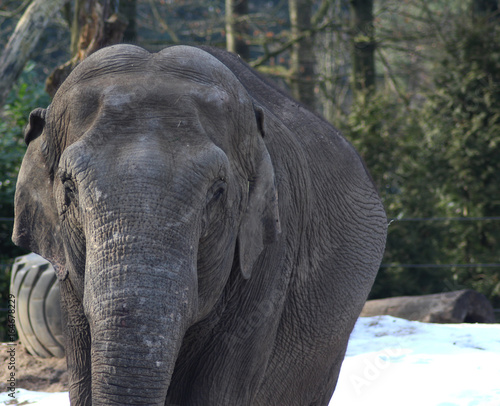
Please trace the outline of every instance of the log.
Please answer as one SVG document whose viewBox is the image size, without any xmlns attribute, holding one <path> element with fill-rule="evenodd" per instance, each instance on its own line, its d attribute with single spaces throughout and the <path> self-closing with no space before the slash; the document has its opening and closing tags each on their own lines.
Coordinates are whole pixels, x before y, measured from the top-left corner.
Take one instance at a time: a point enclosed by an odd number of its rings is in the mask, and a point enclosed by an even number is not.
<svg viewBox="0 0 500 406">
<path fill-rule="evenodd" d="M 0 58 L 0 106 L 3 105 L 12 87 L 38 44 L 40 37 L 49 21 L 67 0 L 34 0 L 27 9 L 19 21 L 4 50 Z"/>
<path fill-rule="evenodd" d="M 494 309 L 491 304 L 485 296 L 473 290 L 461 290 L 450 292 L 419 296 L 409 296 L 372 300 L 367 301 L 361 313 L 361 317 L 368 317 L 380 315 L 388 315 L 409 320 L 436 323 L 495 323 Z"/>
</svg>

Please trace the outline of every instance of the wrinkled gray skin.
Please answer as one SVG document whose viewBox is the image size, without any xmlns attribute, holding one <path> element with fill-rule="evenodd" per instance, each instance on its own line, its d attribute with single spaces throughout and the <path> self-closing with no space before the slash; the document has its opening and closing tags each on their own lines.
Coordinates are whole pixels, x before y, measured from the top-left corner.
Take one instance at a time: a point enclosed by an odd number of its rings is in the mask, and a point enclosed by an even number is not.
<svg viewBox="0 0 500 406">
<path fill-rule="evenodd" d="M 327 405 L 336 385 L 348 338 L 373 282 L 382 256 L 386 235 L 386 216 L 374 186 L 358 154 L 334 128 L 262 80 L 236 57 L 221 50 L 177 46 L 152 54 L 135 46 L 121 45 L 100 50 L 81 63 L 62 85 L 49 108 L 33 110 L 25 136 L 29 145 L 18 180 L 14 242 L 38 253 L 54 263 L 61 285 L 72 405 L 300 405 Z"/>
</svg>

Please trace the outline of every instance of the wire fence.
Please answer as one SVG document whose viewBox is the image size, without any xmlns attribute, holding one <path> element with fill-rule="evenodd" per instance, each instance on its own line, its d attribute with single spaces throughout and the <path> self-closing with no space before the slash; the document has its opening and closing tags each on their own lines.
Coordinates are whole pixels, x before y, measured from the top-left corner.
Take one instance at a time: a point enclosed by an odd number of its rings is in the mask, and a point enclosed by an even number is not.
<svg viewBox="0 0 500 406">
<path fill-rule="evenodd" d="M 382 263 L 380 267 L 383 268 L 416 268 L 414 269 L 423 268 L 496 268 L 496 267 L 500 268 L 500 263 L 470 263 L 462 264 L 458 263 L 444 264 L 435 263 L 421 264 L 411 264 L 389 263 Z M 490 216 L 486 217 L 426 217 L 404 218 L 392 218 L 388 219 L 389 226 L 396 223 L 413 222 L 460 222 L 483 221 L 500 221 L 500 216 Z M 8 217 L 0 217 L 0 221 L 5 222 L 14 222 L 14 218 Z M 0 266 L 7 264 L 0 264 Z"/>
<path fill-rule="evenodd" d="M 500 263 L 478 263 L 456 264 L 404 264 L 392 263 L 390 264 L 381 264 L 380 267 L 383 268 L 397 268 L 395 267 L 404 268 L 493 268 L 500 267 Z"/>
<path fill-rule="evenodd" d="M 418 269 L 427 268 L 425 269 L 434 268 L 500 268 L 500 263 L 456 263 L 442 264 L 438 263 L 416 264 L 385 263 L 381 264 L 380 268 L 409 268 Z M 388 221 L 389 227 L 393 224 L 409 222 L 407 223 L 418 222 L 467 222 L 490 221 L 500 221 L 500 216 L 487 216 L 483 217 L 426 217 L 404 218 L 390 218 Z"/>
<path fill-rule="evenodd" d="M 408 264 L 388 263 L 384 263 L 379 267 L 384 268 L 416 268 L 414 269 L 423 268 L 500 268 L 500 263 L 475 263 L 459 264 L 461 263 L 443 264 L 432 263 L 424 264 Z M 488 217 L 430 217 L 408 218 L 396 218 L 388 219 L 389 226 L 396 223 L 413 222 L 460 222 L 483 221 L 500 221 L 500 216 L 492 216 Z M 0 222 L 14 222 L 14 218 L 8 217 L 0 217 Z M 12 265 L 12 263 L 0 263 L 0 267 L 8 267 Z M 0 308 L 0 313 L 6 312 L 10 309 L 4 308 Z M 500 309 L 494 309 L 495 314 L 500 314 Z"/>
<path fill-rule="evenodd" d="M 500 221 L 500 216 L 491 216 L 489 217 L 437 217 L 403 218 L 395 218 L 389 219 L 389 224 L 392 224 L 394 222 L 414 222 L 437 221 L 443 221 L 441 222 L 448 221 Z"/>
<path fill-rule="evenodd" d="M 388 223 L 390 224 L 398 222 L 408 222 L 443 221 L 441 222 L 448 221 L 500 221 L 500 216 L 490 216 L 488 217 L 426 217 L 404 218 L 389 218 Z M 15 218 L 11 217 L 0 217 L 0 221 L 13 222 Z"/>
<path fill-rule="evenodd" d="M 458 222 L 481 221 L 500 221 L 500 216 L 491 216 L 487 217 L 427 217 L 405 218 L 392 218 L 388 219 L 389 226 L 396 223 L 413 222 Z M 500 263 L 482 263 L 452 264 L 410 264 L 388 263 L 381 264 L 381 268 L 393 268 L 397 267 L 402 268 L 489 268 L 500 267 Z M 0 217 L 0 221 L 5 222 L 14 222 L 14 218 L 10 217 Z M 7 264 L 0 264 L 0 266 Z"/>
</svg>

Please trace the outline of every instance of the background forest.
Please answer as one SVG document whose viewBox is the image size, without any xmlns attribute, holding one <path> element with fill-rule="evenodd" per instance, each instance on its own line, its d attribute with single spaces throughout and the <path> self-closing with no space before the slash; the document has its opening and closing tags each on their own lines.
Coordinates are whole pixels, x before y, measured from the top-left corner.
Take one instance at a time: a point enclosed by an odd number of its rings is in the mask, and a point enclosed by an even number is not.
<svg viewBox="0 0 500 406">
<path fill-rule="evenodd" d="M 383 199 L 390 222 L 386 253 L 371 298 L 434 293 L 471 287 L 486 295 L 496 307 L 500 307 L 500 10 L 496 0 L 233 0 L 40 0 L 26 1 L 0 0 L 0 275 L 1 307 L 6 307 L 11 259 L 24 253 L 10 242 L 16 176 L 25 150 L 22 133 L 30 111 L 35 107 L 48 105 L 58 85 L 79 61 L 102 46 L 119 42 L 135 43 L 153 51 L 174 44 L 198 44 L 227 47 L 340 129 L 363 156 Z"/>
</svg>

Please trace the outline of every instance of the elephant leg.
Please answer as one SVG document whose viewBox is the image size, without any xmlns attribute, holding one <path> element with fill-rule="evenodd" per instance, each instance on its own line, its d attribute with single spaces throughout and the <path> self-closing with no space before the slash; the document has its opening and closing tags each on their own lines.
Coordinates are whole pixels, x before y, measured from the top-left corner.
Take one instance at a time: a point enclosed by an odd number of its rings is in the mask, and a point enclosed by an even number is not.
<svg viewBox="0 0 500 406">
<path fill-rule="evenodd" d="M 169 400 L 168 405 L 216 406 L 229 406 L 233 405 L 246 406 L 253 404 L 253 399 L 263 377 L 270 351 L 262 350 L 261 345 L 262 341 L 266 339 L 265 335 L 260 335 L 260 341 L 243 340 L 238 343 L 239 337 L 224 336 L 218 337 L 209 346 L 215 347 L 198 359 L 196 372 L 192 375 L 188 374 L 190 381 L 187 390 L 184 391 L 183 396 Z M 211 365 L 211 368 L 206 368 L 205 365 Z"/>
<path fill-rule="evenodd" d="M 321 393 L 319 400 L 313 402 L 310 406 L 328 406 L 334 393 L 340 373 L 342 362 L 345 356 L 345 351 L 338 353 L 337 358 L 333 364 L 332 368 L 325 375 L 324 380 L 322 384 L 319 388 L 318 392 Z"/>
<path fill-rule="evenodd" d="M 62 316 L 65 335 L 65 348 L 69 378 L 69 393 L 72 406 L 91 406 L 92 402 L 91 393 L 91 368 L 90 345 L 91 345 L 89 324 L 84 314 L 82 303 L 77 297 L 73 286 L 69 278 L 64 281 L 60 281 Z"/>
<path fill-rule="evenodd" d="M 273 346 L 265 344 L 274 342 L 279 323 L 279 316 L 285 297 L 283 290 L 285 285 L 282 281 L 275 281 L 266 285 L 255 278 L 247 282 L 242 280 L 253 293 L 254 302 L 245 305 L 243 297 L 227 305 L 218 324 L 205 327 L 195 326 L 185 337 L 186 344 L 183 348 L 179 357 L 182 361 L 177 368 L 172 381 L 167 405 L 212 406 L 246 406 L 253 405 L 257 390 L 261 384 Z M 241 292 L 241 286 L 235 285 L 233 292 Z M 197 337 L 207 337 L 203 342 L 197 341 Z"/>
<path fill-rule="evenodd" d="M 314 341 L 301 332 L 296 332 L 302 336 L 296 345 L 289 340 L 292 334 L 289 330 L 284 334 L 280 331 L 262 383 L 253 404 L 257 406 L 276 406 L 284 404 L 291 406 L 327 406 L 331 398 L 339 376 L 342 361 L 346 351 L 341 349 L 344 341 L 335 344 L 339 349 L 329 347 L 325 345 L 321 345 L 318 352 L 314 345 Z"/>
<path fill-rule="evenodd" d="M 270 360 L 254 405 L 272 405 L 285 404 L 291 406 L 326 406 L 336 385 L 349 336 L 361 308 L 364 298 L 358 299 L 347 293 L 355 290 L 347 283 L 339 281 L 337 275 L 347 274 L 340 261 L 336 260 L 337 269 L 322 272 L 323 278 L 319 279 L 310 278 L 301 286 L 297 284 L 290 288 Z M 360 281 L 356 279 L 353 284 Z M 320 308 L 316 303 L 321 303 Z"/>
</svg>

